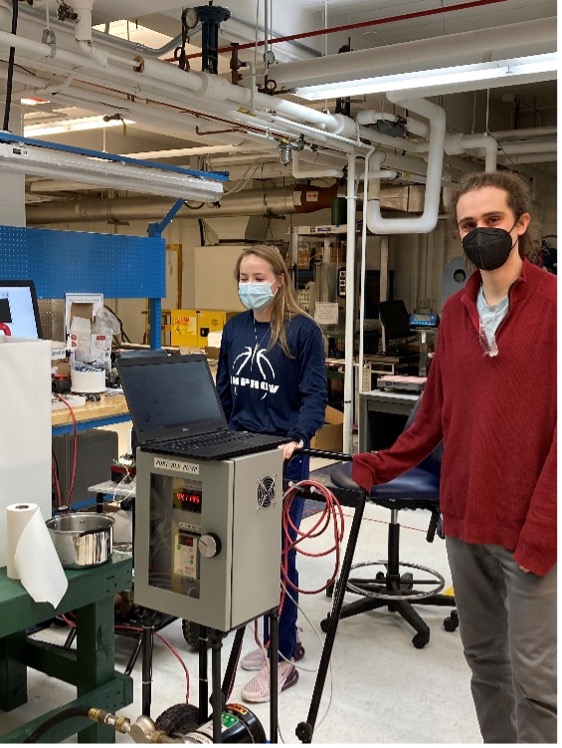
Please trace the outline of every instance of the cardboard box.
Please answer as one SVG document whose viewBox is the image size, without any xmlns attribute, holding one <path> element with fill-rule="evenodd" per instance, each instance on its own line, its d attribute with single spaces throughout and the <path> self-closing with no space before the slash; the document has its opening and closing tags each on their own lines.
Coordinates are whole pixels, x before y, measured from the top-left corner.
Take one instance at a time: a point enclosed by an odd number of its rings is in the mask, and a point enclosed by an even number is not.
<svg viewBox="0 0 562 748">
<path fill-rule="evenodd" d="M 325 425 L 319 429 L 311 441 L 311 448 L 315 449 L 341 452 L 343 447 L 343 413 L 328 405 L 325 412 Z"/>
</svg>

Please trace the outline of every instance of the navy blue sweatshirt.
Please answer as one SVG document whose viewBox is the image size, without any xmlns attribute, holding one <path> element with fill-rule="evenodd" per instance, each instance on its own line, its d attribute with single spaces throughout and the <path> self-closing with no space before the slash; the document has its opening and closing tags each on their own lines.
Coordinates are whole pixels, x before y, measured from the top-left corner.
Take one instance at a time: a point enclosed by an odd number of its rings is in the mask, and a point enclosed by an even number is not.
<svg viewBox="0 0 562 748">
<path fill-rule="evenodd" d="M 323 425 L 327 394 L 326 376 L 322 334 L 317 324 L 311 319 L 302 315 L 295 316 L 286 324 L 286 335 L 289 348 L 294 358 L 288 358 L 278 343 L 268 351 L 271 325 L 253 320 L 253 312 L 247 311 L 229 319 L 223 331 L 217 374 L 217 390 L 230 427 L 234 429 L 287 436 L 296 441 L 303 439 L 307 444 L 318 429 Z"/>
</svg>

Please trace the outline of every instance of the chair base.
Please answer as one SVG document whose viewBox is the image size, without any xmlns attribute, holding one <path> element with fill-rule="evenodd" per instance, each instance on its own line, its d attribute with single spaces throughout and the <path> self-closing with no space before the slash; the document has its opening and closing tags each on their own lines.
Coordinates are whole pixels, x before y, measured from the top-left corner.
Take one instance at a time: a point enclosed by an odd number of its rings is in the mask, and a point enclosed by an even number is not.
<svg viewBox="0 0 562 748">
<path fill-rule="evenodd" d="M 350 578 L 346 586 L 346 590 L 362 595 L 362 599 L 343 605 L 340 612 L 339 619 L 350 617 L 365 612 L 385 607 L 392 612 L 396 612 L 417 632 L 411 641 L 417 649 L 423 648 L 430 641 L 430 631 L 429 627 L 414 608 L 413 604 L 455 607 L 454 596 L 439 594 L 444 585 L 444 579 L 438 572 L 427 567 L 403 562 L 399 566 L 424 572 L 431 578 L 415 580 L 410 572 L 403 574 L 389 574 L 387 561 L 376 561 L 357 564 L 351 567 L 356 570 L 361 567 L 377 565 L 385 566 L 388 571 L 378 573 L 374 579 Z M 453 610 L 444 623 L 445 630 L 454 631 L 458 624 L 457 612 Z M 321 622 L 321 628 L 325 633 L 329 627 L 330 613 Z M 433 584 L 433 589 L 427 590 L 416 589 L 415 584 Z"/>
</svg>

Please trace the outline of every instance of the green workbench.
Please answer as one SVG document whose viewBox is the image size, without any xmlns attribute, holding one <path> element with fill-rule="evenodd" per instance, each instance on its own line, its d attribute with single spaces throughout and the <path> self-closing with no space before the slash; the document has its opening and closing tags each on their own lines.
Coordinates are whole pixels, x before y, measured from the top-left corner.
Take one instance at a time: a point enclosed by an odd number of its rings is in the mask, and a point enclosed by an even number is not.
<svg viewBox="0 0 562 748">
<path fill-rule="evenodd" d="M 85 570 L 66 570 L 68 589 L 56 610 L 49 603 L 34 603 L 19 581 L 8 579 L 6 567 L 0 568 L 0 733 L 2 733 L 2 711 L 9 711 L 27 703 L 27 668 L 31 667 L 57 679 L 76 686 L 76 699 L 60 707 L 95 706 L 114 712 L 131 703 L 133 699 L 133 686 L 131 678 L 115 671 L 114 666 L 115 637 L 114 632 L 114 594 L 131 588 L 132 564 L 131 555 L 114 552 L 108 563 Z M 26 629 L 70 611 L 76 611 L 77 647 L 73 650 L 26 637 Z M 38 742 L 59 742 L 78 732 L 78 740 L 82 743 L 108 743 L 116 741 L 113 728 L 92 723 L 86 717 L 75 717 L 59 724 L 47 732 Z M 48 718 L 57 713 L 58 709 L 43 715 L 10 732 L 0 735 L 0 743 L 20 743 Z"/>
</svg>

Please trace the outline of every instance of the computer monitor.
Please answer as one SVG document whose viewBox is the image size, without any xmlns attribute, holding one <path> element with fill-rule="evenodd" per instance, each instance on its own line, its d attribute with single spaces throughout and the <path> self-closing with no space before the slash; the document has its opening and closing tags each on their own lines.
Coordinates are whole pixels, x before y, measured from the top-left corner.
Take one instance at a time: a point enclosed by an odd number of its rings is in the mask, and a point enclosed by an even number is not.
<svg viewBox="0 0 562 748">
<path fill-rule="evenodd" d="M 35 286 L 33 280 L 0 280 L 0 334 L 23 338 L 34 339 L 42 338 L 42 332 L 37 302 Z"/>
<path fill-rule="evenodd" d="M 388 342 L 410 337 L 412 333 L 410 329 L 409 319 L 409 315 L 403 300 L 394 300 L 390 301 L 383 301 L 379 302 L 379 313 L 381 322 L 384 328 L 386 340 Z"/>
</svg>

